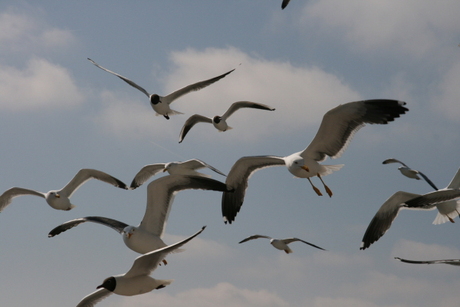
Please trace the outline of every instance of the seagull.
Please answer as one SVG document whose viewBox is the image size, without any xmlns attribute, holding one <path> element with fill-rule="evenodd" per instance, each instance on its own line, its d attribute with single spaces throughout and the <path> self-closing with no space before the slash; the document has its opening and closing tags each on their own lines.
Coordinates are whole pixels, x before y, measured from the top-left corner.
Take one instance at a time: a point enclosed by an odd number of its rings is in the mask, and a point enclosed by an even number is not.
<svg viewBox="0 0 460 307">
<path fill-rule="evenodd" d="M 207 117 L 197 114 L 195 114 L 188 118 L 185 123 L 181 130 L 180 134 L 179 143 L 181 143 L 190 129 L 196 124 L 201 122 L 205 123 L 209 123 L 213 125 L 219 132 L 223 132 L 233 128 L 229 126 L 226 121 L 233 113 L 242 108 L 250 108 L 274 111 L 275 109 L 263 104 L 253 102 L 245 101 L 239 101 L 233 103 L 225 113 L 221 116 L 217 116 L 217 115 L 212 118 Z"/>
<path fill-rule="evenodd" d="M 137 257 L 129 271 L 124 274 L 117 275 L 106 278 L 101 285 L 97 286 L 97 290 L 83 298 L 77 306 L 78 307 L 92 307 L 99 302 L 113 293 L 125 296 L 130 296 L 142 294 L 150 292 L 154 290 L 163 288 L 172 283 L 174 280 L 165 280 L 155 279 L 149 276 L 158 266 L 168 253 L 173 252 L 198 235 L 207 227 L 205 226 L 193 235 L 183 240 L 171 245 L 158 249 Z"/>
<path fill-rule="evenodd" d="M 115 220 L 103 217 L 91 216 L 71 220 L 60 225 L 49 232 L 48 237 L 53 237 L 76 226 L 86 222 L 92 222 L 107 226 L 115 230 L 120 233 L 126 246 L 132 250 L 138 253 L 144 254 L 166 246 L 162 239 L 165 229 L 166 223 L 173 201 L 175 194 L 180 191 L 188 189 L 196 189 L 220 191 L 228 191 L 225 184 L 216 180 L 199 176 L 169 175 L 156 179 L 150 183 L 147 188 L 147 202 L 145 214 L 141 222 L 138 226 L 134 226 Z"/>
<path fill-rule="evenodd" d="M 367 248 L 385 234 L 385 233 L 389 228 L 401 209 L 424 210 L 432 210 L 437 207 L 440 212 L 456 211 L 458 215 L 457 206 L 453 207 L 451 201 L 460 197 L 460 168 L 447 187 L 439 190 L 422 195 L 400 191 L 397 192 L 387 199 L 377 212 L 371 221 L 363 237 L 360 249 L 363 250 Z M 452 223 L 453 221 L 448 214 L 448 219 L 449 217 Z"/>
<path fill-rule="evenodd" d="M 426 175 L 421 172 L 417 170 L 412 169 L 409 167 L 404 163 L 396 159 L 392 158 L 390 158 L 382 162 L 382 164 L 397 163 L 399 163 L 403 165 L 397 169 L 404 175 L 404 176 L 418 180 L 421 178 L 417 175 L 420 175 L 430 186 L 436 190 L 438 190 L 438 188 L 434 184 Z"/>
<path fill-rule="evenodd" d="M 184 87 L 166 96 L 161 96 L 157 94 L 150 94 L 143 88 L 132 81 L 120 75 L 101 66 L 89 58 L 87 59 L 97 67 L 118 77 L 133 87 L 139 90 L 145 94 L 149 99 L 151 105 L 157 115 L 162 115 L 168 120 L 170 115 L 183 114 L 183 113 L 170 109 L 169 105 L 174 101 L 180 97 L 193 91 L 197 91 L 210 85 L 223 78 L 235 70 L 235 68 L 223 74 L 213 78 L 206 80 L 197 82 Z"/>
<path fill-rule="evenodd" d="M 405 102 L 394 100 L 376 99 L 351 102 L 340 105 L 328 111 L 324 116 L 322 122 L 316 135 L 312 141 L 304 150 L 285 157 L 275 156 L 256 156 L 242 157 L 233 165 L 226 179 L 226 183 L 229 188 L 234 189 L 234 193 L 223 193 L 222 202 L 222 211 L 225 223 L 231 223 L 242 206 L 249 177 L 257 170 L 268 167 L 285 165 L 289 171 L 296 177 L 307 178 L 317 195 L 322 195 L 319 189 L 314 186 L 309 177 L 316 176 L 320 179 L 327 193 L 331 198 L 332 192 L 323 181 L 322 177 L 340 169 L 344 165 L 324 165 L 318 163 L 325 160 L 328 156 L 332 158 L 339 158 L 347 147 L 355 133 L 366 124 L 386 124 L 408 111 L 404 106 Z"/>
<path fill-rule="evenodd" d="M 284 250 L 286 254 L 292 253 L 293 251 L 289 248 L 288 244 L 299 241 L 319 249 L 324 250 L 324 249 L 320 247 L 306 241 L 296 238 L 276 239 L 268 236 L 262 235 L 253 235 L 246 238 L 239 242 L 240 244 L 248 241 L 261 238 L 265 238 L 270 240 L 270 244 L 279 250 Z"/>
<path fill-rule="evenodd" d="M 449 264 L 451 265 L 460 266 L 460 259 L 452 259 L 438 260 L 420 261 L 410 260 L 397 257 L 393 257 L 396 259 L 401 261 L 402 262 L 417 264 L 436 264 L 440 263 Z"/>
<path fill-rule="evenodd" d="M 289 4 L 290 0 L 283 0 L 281 6 L 282 10 L 283 9 Z"/>
<path fill-rule="evenodd" d="M 14 187 L 7 190 L 0 196 L 0 212 L 11 203 L 13 198 L 24 195 L 32 195 L 41 197 L 45 199 L 49 206 L 55 209 L 68 211 L 76 207 L 70 203 L 70 198 L 77 189 L 88 180 L 93 179 L 97 179 L 117 187 L 124 189 L 128 189 L 125 183 L 110 175 L 101 171 L 93 169 L 81 169 L 66 186 L 59 190 L 52 190 L 46 193 L 39 192 L 34 190 L 18 187 Z"/>
<path fill-rule="evenodd" d="M 217 169 L 206 163 L 198 159 L 193 159 L 182 162 L 177 162 L 161 163 L 146 165 L 136 174 L 131 184 L 130 189 L 134 189 L 145 183 L 148 179 L 156 174 L 161 171 L 163 172 L 167 172 L 172 175 L 174 174 L 200 176 L 205 177 L 209 177 L 211 176 L 194 170 L 204 168 L 206 167 L 219 174 L 223 176 L 227 176 Z"/>
</svg>

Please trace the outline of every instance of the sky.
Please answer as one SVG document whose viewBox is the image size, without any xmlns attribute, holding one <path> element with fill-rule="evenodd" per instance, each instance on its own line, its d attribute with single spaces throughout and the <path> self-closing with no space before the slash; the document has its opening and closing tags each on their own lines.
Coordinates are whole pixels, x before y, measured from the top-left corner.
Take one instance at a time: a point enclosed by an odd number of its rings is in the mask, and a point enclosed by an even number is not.
<svg viewBox="0 0 460 307">
<path fill-rule="evenodd" d="M 431 191 L 429 184 L 401 176 L 396 164 L 382 165 L 383 159 L 396 158 L 425 173 L 438 187 L 446 187 L 460 166 L 460 86 L 460 30 L 460 1 L 393 0 L 381 1 L 293 0 L 281 11 L 281 0 L 223 1 L 202 0 L 186 1 L 4 1 L 0 5 L 0 140 L 2 147 L 0 191 L 17 186 L 45 192 L 63 187 L 81 168 L 93 168 L 109 173 L 128 184 L 143 165 L 198 158 L 226 173 L 240 157 L 258 155 L 287 155 L 304 149 L 315 135 L 324 113 L 337 105 L 356 100 L 382 98 L 406 101 L 409 112 L 387 125 L 374 125 L 361 128 L 342 156 L 325 164 L 346 164 L 341 170 L 323 178 L 335 195 L 318 197 L 305 179 L 295 179 L 283 166 L 260 170 L 251 177 L 243 206 L 232 225 L 224 224 L 220 210 L 220 192 L 189 190 L 177 194 L 168 220 L 164 240 L 171 245 L 208 225 L 203 233 L 183 247 L 186 251 L 168 256 L 168 265 L 157 268 L 152 277 L 176 280 L 164 289 L 132 297 L 111 295 L 96 306 L 126 307 L 131 306 L 230 306 L 391 307 L 458 306 L 460 277 L 457 267 L 445 265 L 416 265 L 401 263 L 394 256 L 418 260 L 460 258 L 459 222 L 432 226 L 436 211 L 402 211 L 386 234 L 366 250 L 359 249 L 364 231 L 377 210 L 395 191 L 424 194 Z M 81 186 L 71 199 L 76 208 L 68 212 L 51 209 L 42 198 L 19 196 L 0 214 L 1 247 L 0 252 L 0 306 L 75 306 L 108 276 L 125 273 L 138 255 L 125 246 L 119 234 L 104 226 L 88 223 L 49 239 L 48 231 L 65 221 L 96 214 L 137 226 L 145 211 L 147 184 L 130 192 L 93 180 Z M 185 114 L 172 116 L 169 121 L 155 114 L 144 94 L 91 64 L 87 58 L 132 80 L 150 91 L 163 95 L 194 82 L 216 76 L 235 68 L 234 72 L 209 87 L 182 97 L 172 104 L 172 108 Z M 187 118 L 196 113 L 208 116 L 223 114 L 231 103 L 241 100 L 265 103 L 276 111 L 240 110 L 227 121 L 233 129 L 219 134 L 211 125 L 199 124 L 192 129 L 182 143 L 178 143 L 180 129 Z M 327 249 L 322 251 L 298 242 L 290 244 L 295 253 L 289 255 L 270 246 L 268 240 L 237 242 L 254 233 L 280 238 L 297 237 Z M 204 170 L 222 182 L 226 177 Z M 312 181 L 322 187 L 317 177 Z"/>
</svg>

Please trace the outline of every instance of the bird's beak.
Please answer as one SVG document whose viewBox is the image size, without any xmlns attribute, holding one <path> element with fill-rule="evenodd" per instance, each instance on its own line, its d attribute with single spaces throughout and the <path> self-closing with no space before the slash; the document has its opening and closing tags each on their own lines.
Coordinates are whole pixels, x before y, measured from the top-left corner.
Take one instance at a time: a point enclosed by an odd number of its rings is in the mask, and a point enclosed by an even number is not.
<svg viewBox="0 0 460 307">
<path fill-rule="evenodd" d="M 103 288 L 103 285 L 99 285 L 98 287 L 97 285 L 97 289 Z"/>
<path fill-rule="evenodd" d="M 56 193 L 56 195 L 55 193 L 56 198 L 60 198 L 60 195 Z"/>
<path fill-rule="evenodd" d="M 309 172 L 309 170 L 308 166 L 305 165 L 303 166 L 300 167 L 308 172 Z"/>
<path fill-rule="evenodd" d="M 162 172 L 166 172 L 167 170 L 165 167 Z"/>
</svg>

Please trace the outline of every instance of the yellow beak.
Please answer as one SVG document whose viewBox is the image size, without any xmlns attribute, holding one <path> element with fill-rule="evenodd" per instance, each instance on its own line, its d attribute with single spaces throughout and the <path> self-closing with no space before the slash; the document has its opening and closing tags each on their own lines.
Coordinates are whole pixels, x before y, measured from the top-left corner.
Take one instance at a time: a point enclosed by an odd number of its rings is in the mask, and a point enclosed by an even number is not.
<svg viewBox="0 0 460 307">
<path fill-rule="evenodd" d="M 308 172 L 309 172 L 309 170 L 308 166 L 305 165 L 303 166 L 300 167 Z"/>
</svg>

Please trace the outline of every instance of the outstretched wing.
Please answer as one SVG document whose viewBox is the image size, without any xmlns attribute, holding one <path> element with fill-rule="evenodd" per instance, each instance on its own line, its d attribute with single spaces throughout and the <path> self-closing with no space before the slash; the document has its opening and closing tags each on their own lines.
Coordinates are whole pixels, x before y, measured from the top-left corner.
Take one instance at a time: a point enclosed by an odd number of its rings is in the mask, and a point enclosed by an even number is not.
<svg viewBox="0 0 460 307">
<path fill-rule="evenodd" d="M 180 143 L 182 142 L 186 135 L 194 125 L 201 122 L 205 123 L 209 123 L 212 124 L 212 119 L 198 114 L 193 115 L 187 119 L 182 128 L 180 133 L 179 142 Z"/>
<path fill-rule="evenodd" d="M 129 226 L 129 225 L 119 221 L 112 219 L 104 217 L 96 216 L 89 216 L 75 219 L 66 222 L 56 227 L 49 232 L 48 237 L 53 237 L 59 234 L 79 225 L 86 222 L 91 222 L 100 224 L 111 228 L 120 233 L 124 230 L 125 227 Z"/>
<path fill-rule="evenodd" d="M 240 101 L 232 103 L 232 104 L 226 112 L 222 115 L 222 119 L 225 120 L 229 117 L 240 108 L 251 108 L 265 110 L 273 111 L 276 109 L 269 107 L 270 106 L 264 104 L 247 101 Z"/>
<path fill-rule="evenodd" d="M 13 187 L 5 191 L 0 197 L 0 212 L 12 202 L 12 199 L 18 196 L 27 195 L 31 195 L 38 196 L 44 198 L 45 198 L 45 194 L 34 190 L 17 187 Z"/>
<path fill-rule="evenodd" d="M 236 69 L 233 69 L 223 74 L 213 78 L 195 83 L 184 87 L 164 97 L 169 104 L 171 103 L 178 98 L 192 91 L 197 91 L 210 85 L 214 83 L 223 78 L 235 70 Z"/>
<path fill-rule="evenodd" d="M 124 189 L 128 189 L 125 183 L 114 177 L 104 172 L 98 170 L 92 169 L 81 169 L 67 185 L 62 189 L 60 193 L 70 198 L 75 191 L 83 184 L 87 181 L 91 179 L 97 179 L 112 185 L 116 187 Z"/>
<path fill-rule="evenodd" d="M 397 257 L 394 258 L 403 262 L 415 264 L 434 264 L 441 263 L 453 265 L 460 266 L 460 259 L 453 259 L 437 260 L 419 261 L 405 259 Z"/>
<path fill-rule="evenodd" d="M 150 178 L 159 172 L 164 170 L 165 166 L 165 163 L 159 163 L 155 164 L 145 165 L 135 176 L 131 184 L 130 189 L 134 189 L 138 187 L 144 183 Z"/>
<path fill-rule="evenodd" d="M 250 236 L 246 238 L 239 242 L 240 244 L 248 241 L 261 238 L 272 239 L 271 237 L 263 235 L 254 235 Z"/>
<path fill-rule="evenodd" d="M 133 87 L 139 90 L 144 93 L 147 97 L 150 97 L 150 94 L 143 88 L 132 81 L 118 74 L 103 67 L 98 64 L 89 58 L 86 58 L 91 62 L 97 67 L 118 77 Z"/>
<path fill-rule="evenodd" d="M 287 239 L 283 239 L 282 241 L 287 244 L 298 241 L 301 242 L 302 242 L 316 248 L 323 250 L 326 250 L 318 246 L 303 240 L 298 238 L 285 238 Z"/>
<path fill-rule="evenodd" d="M 104 288 L 101 288 L 88 295 L 83 298 L 77 306 L 78 307 L 92 307 L 105 298 L 114 293 Z"/>
<path fill-rule="evenodd" d="M 367 100 L 351 102 L 341 105 L 330 110 L 325 114 L 315 137 L 305 150 L 300 154 L 303 158 L 308 157 L 317 161 L 324 161 L 328 155 L 332 158 L 339 158 L 346 149 L 355 133 L 366 124 L 386 124 L 409 110 L 403 106 L 407 103 L 401 101 L 382 99 L 376 99 L 374 100 Z"/>
</svg>

